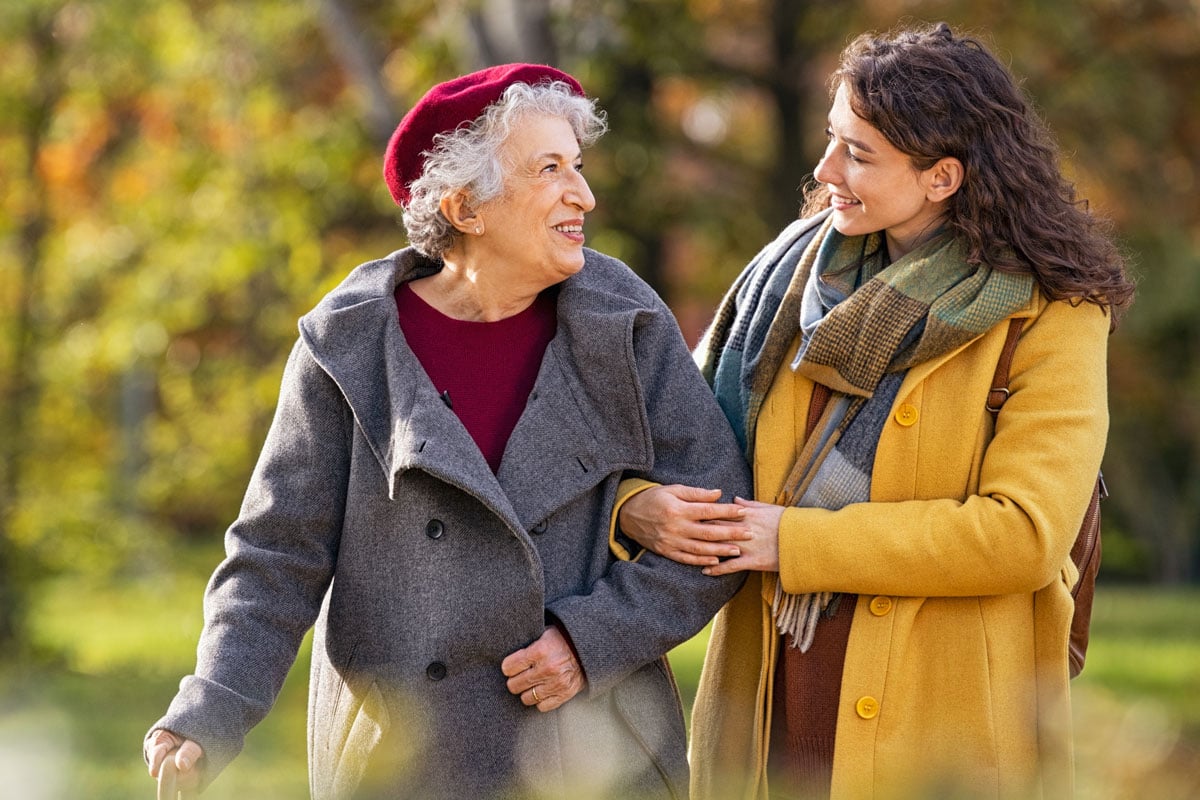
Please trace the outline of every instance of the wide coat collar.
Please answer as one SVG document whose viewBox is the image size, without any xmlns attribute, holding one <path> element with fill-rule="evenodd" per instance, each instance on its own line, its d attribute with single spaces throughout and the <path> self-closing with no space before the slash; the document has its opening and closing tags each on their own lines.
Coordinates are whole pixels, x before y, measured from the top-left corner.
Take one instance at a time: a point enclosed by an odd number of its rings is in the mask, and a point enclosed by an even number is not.
<svg viewBox="0 0 1200 800">
<path fill-rule="evenodd" d="M 528 404 L 508 442 L 498 474 L 493 475 L 477 446 L 453 412 L 444 404 L 404 338 L 397 321 L 394 290 L 400 283 L 434 273 L 442 266 L 408 248 L 358 267 L 299 322 L 301 338 L 315 359 L 340 388 L 385 477 L 394 500 L 398 480 L 406 470 L 422 470 L 480 499 L 511 526 L 524 531 L 617 470 L 650 468 L 652 461 L 649 426 L 633 351 L 633 331 L 638 316 L 651 311 L 647 288 L 620 262 L 586 249 L 584 269 L 560 284 L 557 333 L 547 349 Z"/>
</svg>

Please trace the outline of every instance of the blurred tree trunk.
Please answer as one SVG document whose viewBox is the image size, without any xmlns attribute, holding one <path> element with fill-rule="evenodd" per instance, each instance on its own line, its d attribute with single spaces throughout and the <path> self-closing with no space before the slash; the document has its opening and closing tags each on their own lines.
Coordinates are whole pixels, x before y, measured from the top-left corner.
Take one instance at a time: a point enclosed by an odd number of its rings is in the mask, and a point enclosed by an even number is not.
<svg viewBox="0 0 1200 800">
<path fill-rule="evenodd" d="M 48 133 L 54 109 L 62 90 L 58 67 L 59 51 L 48 15 L 30 16 L 27 37 L 40 79 L 18 124 L 26 158 L 25 179 L 30 187 L 30 203 L 16 235 L 17 283 L 13 290 L 14 306 L 10 313 L 7 375 L 0 384 L 3 393 L 0 422 L 0 619 L 0 654 L 20 650 L 24 642 L 23 599 L 27 580 L 19 568 L 13 534 L 13 525 L 23 478 L 22 466 L 31 448 L 30 419 L 38 398 L 37 353 L 40 336 L 36 319 L 39 275 L 48 220 L 47 196 L 38 176 L 37 159 Z"/>
<path fill-rule="evenodd" d="M 805 87 L 805 77 L 811 69 L 811 54 L 803 47 L 800 32 L 809 9 L 819 4 L 806 0 L 773 0 L 770 10 L 771 45 L 773 52 L 773 71 L 769 77 L 768 84 L 776 106 L 779 122 L 779 148 L 769 184 L 770 200 L 765 204 L 764 213 L 775 229 L 780 229 L 797 217 L 801 203 L 803 183 L 814 167 L 804 150 L 804 134 L 807 128 L 806 110 L 808 99 Z"/>
<path fill-rule="evenodd" d="M 661 218 L 646 210 L 661 202 L 663 177 L 661 164 L 648 164 L 644 171 L 621 171 L 616 174 L 608 196 L 603 199 L 605 216 L 611 226 L 628 234 L 634 247 L 626 258 L 643 279 L 660 294 L 666 294 L 666 249 Z M 633 142 L 651 152 L 664 152 L 665 138 L 653 115 L 645 112 L 651 107 L 655 76 L 636 52 L 615 52 L 610 67 L 613 71 L 612 84 L 618 92 L 605 105 L 610 131 L 624 142 Z"/>
<path fill-rule="evenodd" d="M 473 49 L 473 68 L 477 69 L 497 64 L 515 62 L 540 63 L 554 65 L 558 64 L 558 49 L 551 30 L 549 0 L 482 0 L 469 12 L 467 22 Z"/>
<path fill-rule="evenodd" d="M 358 85 L 362 99 L 364 124 L 372 140 L 382 149 L 403 113 L 395 109 L 393 99 L 383 83 L 381 72 L 382 62 L 376 46 L 357 16 L 343 0 L 319 0 L 320 23 L 331 50 L 352 82 Z"/>
</svg>

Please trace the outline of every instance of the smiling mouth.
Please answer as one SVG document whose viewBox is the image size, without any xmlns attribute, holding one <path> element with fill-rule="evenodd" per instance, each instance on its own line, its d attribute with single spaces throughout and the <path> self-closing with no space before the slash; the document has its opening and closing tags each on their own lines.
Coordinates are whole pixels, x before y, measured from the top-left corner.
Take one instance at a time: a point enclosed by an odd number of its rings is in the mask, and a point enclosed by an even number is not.
<svg viewBox="0 0 1200 800">
<path fill-rule="evenodd" d="M 861 201 L 851 198 L 836 194 L 831 194 L 831 203 L 836 206 L 841 207 L 848 207 L 861 204 Z"/>
<path fill-rule="evenodd" d="M 572 223 L 568 224 L 564 224 L 552 226 L 554 230 L 564 233 L 573 234 L 582 234 L 583 230 L 583 225 L 580 223 Z"/>
</svg>

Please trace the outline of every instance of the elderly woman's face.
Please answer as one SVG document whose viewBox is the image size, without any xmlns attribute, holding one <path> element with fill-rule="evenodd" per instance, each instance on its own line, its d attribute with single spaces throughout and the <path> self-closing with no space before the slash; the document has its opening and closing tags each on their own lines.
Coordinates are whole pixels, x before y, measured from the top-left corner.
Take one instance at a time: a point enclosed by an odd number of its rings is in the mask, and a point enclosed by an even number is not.
<svg viewBox="0 0 1200 800">
<path fill-rule="evenodd" d="M 486 232 L 478 239 L 489 259 L 495 259 L 520 280 L 531 279 L 546 286 L 560 282 L 583 267 L 584 215 L 595 207 L 595 200 L 583 175 L 581 151 L 572 128 L 566 120 L 557 117 L 531 116 L 518 123 L 503 146 L 501 156 L 508 169 L 504 195 L 483 205 L 478 211 Z"/>
</svg>

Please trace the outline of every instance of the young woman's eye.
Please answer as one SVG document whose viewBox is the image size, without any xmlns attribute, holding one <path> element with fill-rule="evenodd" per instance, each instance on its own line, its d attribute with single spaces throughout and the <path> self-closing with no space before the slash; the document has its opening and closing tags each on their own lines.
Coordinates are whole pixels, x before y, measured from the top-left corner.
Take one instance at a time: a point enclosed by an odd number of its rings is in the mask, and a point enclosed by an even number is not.
<svg viewBox="0 0 1200 800">
<path fill-rule="evenodd" d="M 848 160 L 855 163 L 866 163 L 851 150 L 849 146 L 845 146 L 844 151 Z M 825 134 L 828 142 L 832 145 L 835 141 L 835 137 L 832 129 L 827 127 L 825 130 Z"/>
</svg>

